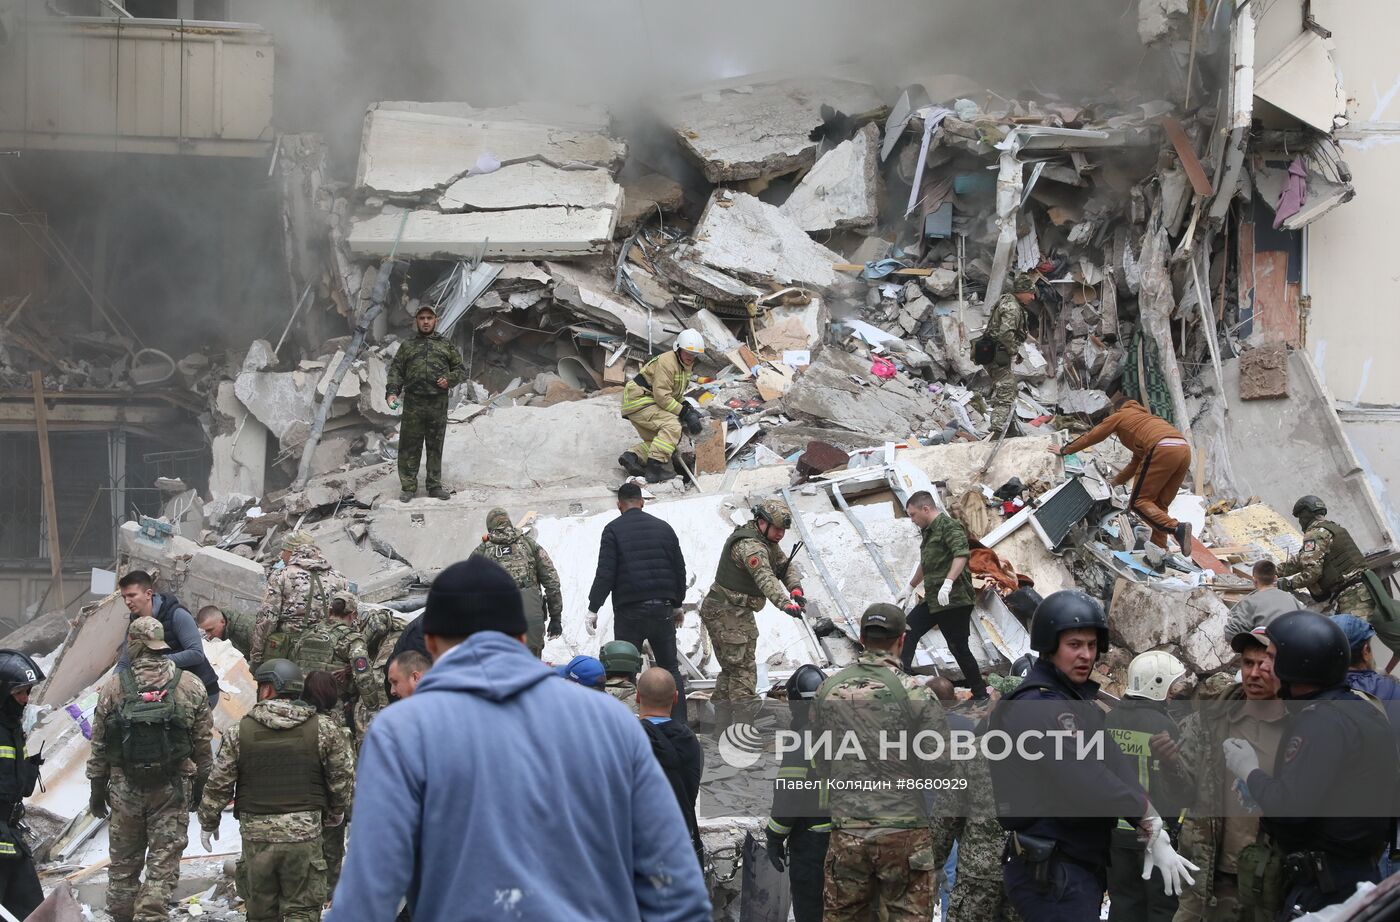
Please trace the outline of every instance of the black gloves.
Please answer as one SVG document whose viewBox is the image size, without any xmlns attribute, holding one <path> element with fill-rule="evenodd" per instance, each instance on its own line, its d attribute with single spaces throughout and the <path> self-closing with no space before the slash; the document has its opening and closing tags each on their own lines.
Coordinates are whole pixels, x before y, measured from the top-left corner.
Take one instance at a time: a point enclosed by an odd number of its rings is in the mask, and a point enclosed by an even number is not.
<svg viewBox="0 0 1400 922">
<path fill-rule="evenodd" d="M 548 621 L 546 634 L 548 639 L 552 639 L 561 636 L 563 632 L 562 625 L 562 621 L 558 616 L 554 616 Z"/>
<path fill-rule="evenodd" d="M 788 859 L 787 853 L 786 836 L 777 833 L 770 828 L 765 828 L 767 843 L 767 855 L 770 862 L 779 873 L 786 872 Z"/>
<path fill-rule="evenodd" d="M 196 776 L 192 781 L 191 801 L 188 807 L 188 812 L 196 812 L 202 800 L 204 790 L 207 779 Z"/>
<path fill-rule="evenodd" d="M 107 817 L 109 799 L 107 779 L 93 779 L 91 783 L 90 803 L 89 808 L 94 817 L 101 819 Z"/>
<path fill-rule="evenodd" d="M 704 417 L 695 407 L 685 403 L 679 415 L 680 421 L 686 432 L 693 436 L 701 433 L 705 427 Z"/>
</svg>

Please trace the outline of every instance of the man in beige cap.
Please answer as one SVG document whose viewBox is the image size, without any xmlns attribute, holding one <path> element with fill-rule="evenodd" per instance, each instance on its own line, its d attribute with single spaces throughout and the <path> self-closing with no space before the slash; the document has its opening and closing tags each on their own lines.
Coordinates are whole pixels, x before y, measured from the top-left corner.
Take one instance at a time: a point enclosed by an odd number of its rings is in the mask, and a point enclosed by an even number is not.
<svg viewBox="0 0 1400 922">
<path fill-rule="evenodd" d="M 208 696 L 200 679 L 168 659 L 163 627 L 155 618 L 143 615 L 130 623 L 126 648 L 129 664 L 103 681 L 92 720 L 91 752 L 86 771 L 91 784 L 90 809 L 99 818 L 111 813 L 108 912 L 117 922 L 164 922 L 179 875 L 180 858 L 188 842 L 188 814 L 198 803 L 212 766 L 212 722 Z"/>
<path fill-rule="evenodd" d="M 324 619 L 332 596 L 337 592 L 350 588 L 347 579 L 333 568 L 305 532 L 297 531 L 288 534 L 281 543 L 282 568 L 270 571 L 264 597 L 259 609 L 251 641 L 250 666 L 254 672 L 265 659 L 289 658 L 300 636 L 311 624 Z"/>
</svg>

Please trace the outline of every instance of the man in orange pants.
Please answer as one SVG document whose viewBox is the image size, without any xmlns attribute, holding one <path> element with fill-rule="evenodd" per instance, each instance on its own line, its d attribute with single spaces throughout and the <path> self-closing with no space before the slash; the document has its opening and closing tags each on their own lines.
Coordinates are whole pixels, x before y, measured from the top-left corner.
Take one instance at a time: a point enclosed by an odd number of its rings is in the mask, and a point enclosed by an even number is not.
<svg viewBox="0 0 1400 922">
<path fill-rule="evenodd" d="M 1119 394 L 1112 400 L 1113 412 L 1091 430 L 1063 447 L 1049 449 L 1052 453 L 1067 456 L 1103 441 L 1113 434 L 1134 454 L 1132 460 L 1114 479 L 1115 486 L 1123 484 L 1136 475 L 1129 506 L 1152 528 L 1152 541 L 1165 548 L 1168 534 L 1174 536 L 1186 557 L 1191 555 L 1190 524 L 1173 519 L 1167 511 L 1190 469 L 1192 456 L 1190 446 L 1180 432 L 1168 422 L 1152 414 L 1139 403 Z"/>
</svg>

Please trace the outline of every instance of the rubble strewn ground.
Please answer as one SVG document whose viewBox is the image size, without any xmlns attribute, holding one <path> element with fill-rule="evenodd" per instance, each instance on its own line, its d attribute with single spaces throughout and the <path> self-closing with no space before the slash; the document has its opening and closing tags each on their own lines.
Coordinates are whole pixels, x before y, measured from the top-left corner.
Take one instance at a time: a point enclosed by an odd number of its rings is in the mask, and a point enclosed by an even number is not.
<svg viewBox="0 0 1400 922">
<path fill-rule="evenodd" d="M 619 411 L 620 390 L 647 359 L 695 328 L 707 341 L 693 398 L 710 425 L 706 450 L 687 436 L 678 456 L 698 473 L 648 487 L 648 509 L 676 527 L 691 576 L 679 646 L 697 673 L 689 684 L 692 715 L 702 722 L 717 667 L 697 612 L 727 533 L 763 498 L 786 495 L 799 524 L 808 625 L 768 607 L 758 616 L 760 678 L 775 688 L 801 663 L 842 664 L 854 651 L 854 619 L 872 601 L 891 600 L 917 564 L 918 534 L 902 507 L 913 491 L 929 488 L 1019 580 L 1042 594 L 1077 585 L 1105 603 L 1116 650 L 1100 667 L 1104 688 L 1119 692 L 1132 654 L 1166 648 L 1186 663 L 1197 682 L 1233 668 L 1221 635 L 1228 607 L 1249 590 L 1248 567 L 1261 558 L 1282 561 L 1302 536 L 1283 514 L 1299 494 L 1324 493 L 1334 517 L 1379 561 L 1394 543 L 1387 517 L 1297 331 L 1298 296 L 1279 267 L 1260 266 L 1253 236 L 1296 231 L 1351 186 L 1310 166 L 1334 149 L 1335 94 L 1302 106 L 1281 87 L 1285 63 L 1258 69 L 1255 94 L 1289 118 L 1279 137 L 1256 138 L 1227 85 L 1187 104 L 1125 87 L 1069 98 L 1051 91 L 940 95 L 935 85 L 881 86 L 855 78 L 734 79 L 654 104 L 643 133 L 604 108 L 527 104 L 489 108 L 442 100 L 376 102 L 366 112 L 355 169 L 337 174 L 318 135 L 282 135 L 277 163 L 293 302 L 280 340 L 251 332 L 231 348 L 208 348 L 178 358 L 139 348 L 119 329 L 48 335 L 20 298 L 0 298 L 0 388 L 25 390 L 35 369 L 47 390 L 172 390 L 209 445 L 210 472 L 200 486 L 166 483 L 162 514 L 119 528 L 121 569 L 151 569 L 192 610 L 204 604 L 255 613 L 279 537 L 297 528 L 353 583 L 361 600 L 412 608 L 437 571 L 464 557 L 480 541 L 487 509 L 504 506 L 553 555 L 565 595 L 564 636 L 549 641 L 543 658 L 557 664 L 598 644 L 584 622 L 601 527 L 614 516 L 618 455 L 636 441 Z M 43 850 L 85 903 L 98 902 L 106 833 L 85 809 L 82 721 L 110 667 L 126 613 L 113 595 L 90 603 L 69 630 L 51 614 L 9 642 L 51 656 L 38 735 L 48 746 L 47 792 L 34 800 L 59 826 Z M 1192 554 L 1160 554 L 1147 546 L 1126 489 L 1110 483 L 1127 458 L 1111 443 L 1062 460 L 1045 449 L 1066 443 L 1109 413 L 1109 395 L 1122 391 L 1172 423 L 1192 441 L 1197 460 L 1172 510 L 1200 539 Z M 469 379 L 450 393 L 443 477 L 454 495 L 398 502 L 398 411 L 385 401 L 388 363 L 429 303 L 461 350 Z M 970 358 L 1010 273 L 1036 278 L 1028 339 L 1015 365 L 1016 405 L 1006 440 L 992 433 L 989 374 Z M 982 571 L 971 649 L 986 672 L 1004 675 L 1029 649 L 1026 623 Z M 1184 6 L 1144 0 L 1138 28 L 1152 51 L 1179 55 L 1192 31 Z M 251 701 L 251 676 L 230 646 L 208 642 L 226 690 L 219 726 L 238 719 Z M 1279 148 L 1314 152 L 1302 167 L 1313 206 L 1284 213 Z M 203 893 L 208 913 L 235 919 L 220 861 L 205 859 L 183 894 Z M 1216 75 L 1237 64 L 1228 27 L 1190 41 L 1192 66 Z M 962 677 L 939 631 L 924 639 L 915 665 Z M 717 851 L 757 826 L 751 815 L 707 821 L 706 840 Z M 1313 30 L 1294 49 L 1311 73 L 1331 80 L 1330 57 Z M 1293 319 L 1254 306 L 1276 267 Z M 1053 538 L 1045 529 L 1072 491 L 1083 507 Z M 382 297 L 361 349 L 351 333 Z"/>
</svg>

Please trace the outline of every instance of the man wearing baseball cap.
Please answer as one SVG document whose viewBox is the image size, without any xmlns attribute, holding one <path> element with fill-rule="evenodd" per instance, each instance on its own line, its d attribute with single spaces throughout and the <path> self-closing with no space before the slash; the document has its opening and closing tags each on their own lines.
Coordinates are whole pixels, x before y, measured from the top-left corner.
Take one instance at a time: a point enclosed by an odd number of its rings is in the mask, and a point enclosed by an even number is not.
<svg viewBox="0 0 1400 922">
<path fill-rule="evenodd" d="M 382 711 L 371 725 L 361 751 L 355 806 L 355 827 L 374 831 L 361 849 L 354 836 L 327 920 L 391 919 L 405 896 L 414 922 L 456 922 L 464 908 L 498 905 L 507 893 L 512 916 L 523 919 L 625 918 L 708 921 L 711 907 L 679 807 L 635 716 L 609 697 L 558 679 L 554 670 L 532 656 L 526 645 L 527 624 L 517 584 L 505 570 L 484 556 L 474 555 L 445 569 L 432 583 L 422 618 L 424 641 L 434 663 L 410 697 Z"/>
</svg>

